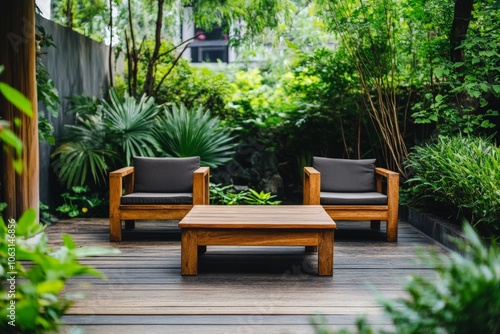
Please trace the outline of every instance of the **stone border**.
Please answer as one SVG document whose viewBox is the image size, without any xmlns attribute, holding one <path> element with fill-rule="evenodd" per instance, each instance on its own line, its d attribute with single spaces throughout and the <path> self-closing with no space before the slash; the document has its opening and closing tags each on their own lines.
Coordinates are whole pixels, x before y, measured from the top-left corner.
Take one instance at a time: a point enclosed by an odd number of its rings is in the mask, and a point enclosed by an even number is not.
<svg viewBox="0 0 500 334">
<path fill-rule="evenodd" d="M 453 238 L 464 238 L 461 229 L 457 226 L 443 219 L 416 209 L 414 208 L 404 206 L 400 206 L 399 211 L 400 219 L 404 220 L 452 251 L 461 252 L 450 239 Z"/>
</svg>

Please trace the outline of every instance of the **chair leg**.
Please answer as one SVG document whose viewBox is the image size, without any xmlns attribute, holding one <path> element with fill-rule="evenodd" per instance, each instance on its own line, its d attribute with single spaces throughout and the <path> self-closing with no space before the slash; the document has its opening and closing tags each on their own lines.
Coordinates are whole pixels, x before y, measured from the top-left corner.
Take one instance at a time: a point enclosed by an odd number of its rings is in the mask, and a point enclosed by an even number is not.
<svg viewBox="0 0 500 334">
<path fill-rule="evenodd" d="M 387 241 L 392 242 L 396 242 L 398 237 L 398 218 L 392 219 L 389 218 L 387 221 Z"/>
<path fill-rule="evenodd" d="M 370 227 L 371 229 L 380 230 L 380 220 L 371 220 Z"/>
<path fill-rule="evenodd" d="M 121 241 L 122 237 L 121 220 L 119 217 L 110 217 L 110 241 Z"/>
<path fill-rule="evenodd" d="M 133 220 L 127 220 L 129 221 L 125 221 L 125 229 L 127 230 L 131 230 L 135 228 L 135 221 Z"/>
</svg>

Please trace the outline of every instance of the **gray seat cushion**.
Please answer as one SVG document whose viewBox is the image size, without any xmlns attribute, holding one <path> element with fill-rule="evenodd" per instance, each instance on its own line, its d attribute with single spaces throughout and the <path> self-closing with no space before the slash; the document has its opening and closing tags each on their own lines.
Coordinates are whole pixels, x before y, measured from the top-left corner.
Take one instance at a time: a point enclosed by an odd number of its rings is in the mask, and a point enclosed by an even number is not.
<svg viewBox="0 0 500 334">
<path fill-rule="evenodd" d="M 320 204 L 323 205 L 387 205 L 387 196 L 383 194 L 376 192 L 350 193 L 326 192 L 320 192 Z"/>
<path fill-rule="evenodd" d="M 121 204 L 133 204 L 137 205 L 144 204 L 192 204 L 193 197 L 191 193 L 155 193 L 133 192 L 135 193 L 128 194 L 121 197 Z"/>
<path fill-rule="evenodd" d="M 340 159 L 317 157 L 313 157 L 313 167 L 320 172 L 321 180 L 321 191 L 328 192 L 347 193 L 376 192 L 375 179 L 375 165 L 376 159 L 364 159 L 358 160 Z"/>
<path fill-rule="evenodd" d="M 193 172 L 200 167 L 200 157 L 174 158 L 162 158 L 140 157 L 134 157 L 134 192 L 151 193 L 192 193 L 193 181 Z"/>
</svg>

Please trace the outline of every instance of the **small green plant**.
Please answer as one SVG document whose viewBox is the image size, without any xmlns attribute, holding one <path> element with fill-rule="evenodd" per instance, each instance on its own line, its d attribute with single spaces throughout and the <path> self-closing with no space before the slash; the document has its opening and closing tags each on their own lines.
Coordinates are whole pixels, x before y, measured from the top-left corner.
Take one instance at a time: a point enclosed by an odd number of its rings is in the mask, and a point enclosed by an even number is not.
<svg viewBox="0 0 500 334">
<path fill-rule="evenodd" d="M 87 217 L 92 216 L 94 210 L 104 203 L 103 202 L 96 193 L 88 194 L 90 189 L 86 186 L 72 186 L 70 192 L 63 193 L 61 196 L 64 200 L 64 204 L 56 208 L 56 211 L 73 218 L 74 217 Z"/>
<path fill-rule="evenodd" d="M 245 202 L 246 204 L 255 205 L 278 205 L 282 202 L 280 201 L 276 200 L 272 200 L 278 196 L 276 196 L 269 192 L 263 192 L 265 191 L 258 192 L 253 189 L 249 188 L 251 189 L 248 189 L 248 193 L 245 198 Z"/>
<path fill-rule="evenodd" d="M 210 183 L 210 200 L 211 204 L 234 205 L 242 204 L 251 205 L 278 205 L 282 202 L 274 199 L 276 195 L 262 191 L 260 193 L 250 188 L 238 191 L 233 185 L 222 186 L 221 184 L 216 184 Z"/>
<path fill-rule="evenodd" d="M 74 276 L 89 275 L 104 277 L 100 273 L 91 267 L 80 264 L 78 260 L 80 257 L 119 253 L 117 250 L 104 248 L 77 247 L 71 237 L 67 235 L 63 235 L 63 246 L 55 251 L 48 247 L 48 241 L 44 230 L 44 226 L 37 223 L 35 210 L 29 209 L 22 216 L 17 223 L 13 220 L 5 221 L 0 217 L 0 292 L 0 333 L 36 333 L 57 332 L 62 317 L 71 306 L 76 298 L 82 298 L 82 295 L 72 295 L 63 293 L 66 281 Z M 40 237 L 38 241 L 31 239 L 36 236 Z"/>
<path fill-rule="evenodd" d="M 377 299 L 392 320 L 395 327 L 394 333 L 447 333 L 451 334 L 486 333 L 499 333 L 500 329 L 500 253 L 498 245 L 495 241 L 488 246 L 483 243 L 475 230 L 468 223 L 463 226 L 464 240 L 456 239 L 455 243 L 463 254 L 454 251 L 450 254 L 421 253 L 421 260 L 434 267 L 437 277 L 424 278 L 418 275 L 413 276 L 405 287 L 408 297 L 392 300 L 381 296 Z M 357 333 L 392 333 L 385 331 L 377 330 L 367 325 L 366 321 L 362 319 L 357 322 Z M 321 321 L 315 321 L 316 333 L 331 333 Z M 347 329 L 336 333 L 350 333 Z"/>
<path fill-rule="evenodd" d="M 40 223 L 42 223 L 44 225 L 51 225 L 53 221 L 53 217 L 51 213 L 50 214 L 50 210 L 49 206 L 41 202 L 39 203 L 40 217 Z"/>
<path fill-rule="evenodd" d="M 229 185 L 223 186 L 220 184 L 216 184 L 210 183 L 210 203 L 215 205 L 219 204 L 226 205 L 234 205 L 242 203 L 246 192 L 239 191 L 235 191 L 233 185 Z"/>
</svg>

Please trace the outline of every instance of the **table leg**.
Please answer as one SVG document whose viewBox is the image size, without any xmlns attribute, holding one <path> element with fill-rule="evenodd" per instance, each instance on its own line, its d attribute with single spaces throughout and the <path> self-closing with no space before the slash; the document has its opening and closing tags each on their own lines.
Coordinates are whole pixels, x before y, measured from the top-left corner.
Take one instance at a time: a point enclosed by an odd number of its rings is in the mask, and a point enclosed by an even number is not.
<svg viewBox="0 0 500 334">
<path fill-rule="evenodd" d="M 198 263 L 198 254 L 197 235 L 195 231 L 187 229 L 181 229 L 181 275 L 197 275 Z"/>
<path fill-rule="evenodd" d="M 334 244 L 334 233 L 333 229 L 329 230 L 323 230 L 319 232 L 318 257 L 318 276 L 333 276 L 333 266 Z"/>
</svg>

